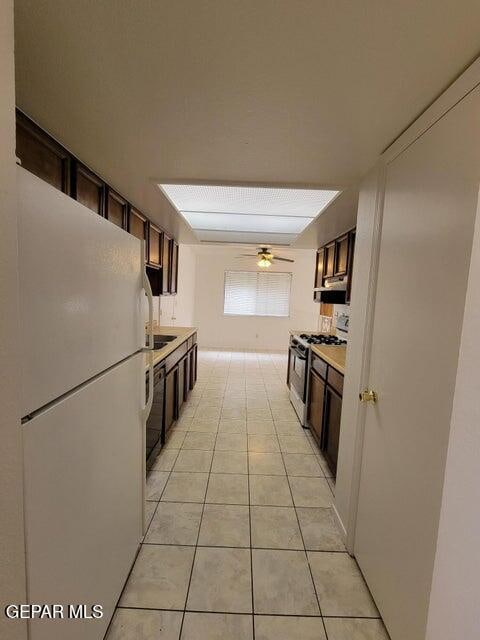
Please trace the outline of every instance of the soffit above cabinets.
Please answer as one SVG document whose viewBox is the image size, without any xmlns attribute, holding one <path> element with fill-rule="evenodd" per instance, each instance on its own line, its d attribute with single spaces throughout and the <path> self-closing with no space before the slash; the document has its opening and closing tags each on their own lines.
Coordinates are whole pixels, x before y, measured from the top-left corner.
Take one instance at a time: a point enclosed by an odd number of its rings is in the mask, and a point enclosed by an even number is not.
<svg viewBox="0 0 480 640">
<path fill-rule="evenodd" d="M 260 187 L 179 184 L 159 184 L 160 189 L 189 224 L 200 242 L 244 243 L 291 244 L 297 237 L 335 198 L 339 194 L 337 190 Z"/>
</svg>

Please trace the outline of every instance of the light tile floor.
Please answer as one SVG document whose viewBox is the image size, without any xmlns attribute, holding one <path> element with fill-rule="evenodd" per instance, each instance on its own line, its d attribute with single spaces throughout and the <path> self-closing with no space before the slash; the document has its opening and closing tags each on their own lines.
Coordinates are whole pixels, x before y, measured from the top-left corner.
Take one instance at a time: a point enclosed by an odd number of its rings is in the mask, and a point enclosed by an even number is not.
<svg viewBox="0 0 480 640">
<path fill-rule="evenodd" d="M 200 350 L 198 380 L 147 481 L 147 533 L 107 635 L 107 640 L 344 640 L 389 640 L 357 564 L 346 552 L 331 515 L 334 484 L 325 461 L 308 431 L 301 427 L 290 404 L 285 383 L 287 355 L 280 353 Z"/>
</svg>

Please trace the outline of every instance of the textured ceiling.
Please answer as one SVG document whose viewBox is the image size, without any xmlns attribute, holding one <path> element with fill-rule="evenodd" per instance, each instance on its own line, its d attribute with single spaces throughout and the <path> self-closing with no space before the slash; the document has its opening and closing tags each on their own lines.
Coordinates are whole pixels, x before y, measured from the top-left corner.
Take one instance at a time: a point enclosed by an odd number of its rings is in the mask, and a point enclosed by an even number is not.
<svg viewBox="0 0 480 640">
<path fill-rule="evenodd" d="M 476 0 L 365 0 L 358 2 L 347 0 L 15 0 L 17 104 L 159 222 L 188 241 L 192 234 L 156 187 L 156 183 L 180 180 L 339 187 L 355 184 L 374 162 L 379 153 L 443 90 L 479 52 L 480 3 Z"/>
</svg>

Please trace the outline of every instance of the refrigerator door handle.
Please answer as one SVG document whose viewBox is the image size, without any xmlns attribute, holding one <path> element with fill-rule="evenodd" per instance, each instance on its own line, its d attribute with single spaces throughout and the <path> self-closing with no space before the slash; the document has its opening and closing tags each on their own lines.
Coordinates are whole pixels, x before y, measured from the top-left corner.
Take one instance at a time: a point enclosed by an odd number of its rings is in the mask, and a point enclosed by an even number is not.
<svg viewBox="0 0 480 640">
<path fill-rule="evenodd" d="M 147 350 L 154 350 L 153 318 L 153 295 L 149 279 L 145 267 L 142 276 L 142 286 L 146 294 L 148 301 L 149 308 L 148 323 L 148 341 Z"/>
</svg>

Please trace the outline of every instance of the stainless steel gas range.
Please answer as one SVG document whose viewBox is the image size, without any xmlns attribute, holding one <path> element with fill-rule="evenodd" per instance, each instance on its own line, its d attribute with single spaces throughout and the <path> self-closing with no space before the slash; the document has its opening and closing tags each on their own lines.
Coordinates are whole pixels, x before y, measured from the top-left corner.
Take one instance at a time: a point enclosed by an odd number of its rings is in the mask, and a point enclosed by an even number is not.
<svg viewBox="0 0 480 640">
<path fill-rule="evenodd" d="M 310 363 L 310 346 L 314 344 L 337 345 L 346 344 L 346 340 L 341 339 L 334 335 L 306 333 L 296 334 L 290 336 L 288 368 L 288 382 L 290 390 L 290 400 L 296 412 L 302 426 L 307 427 L 307 405 L 308 383 L 308 374 Z"/>
</svg>

